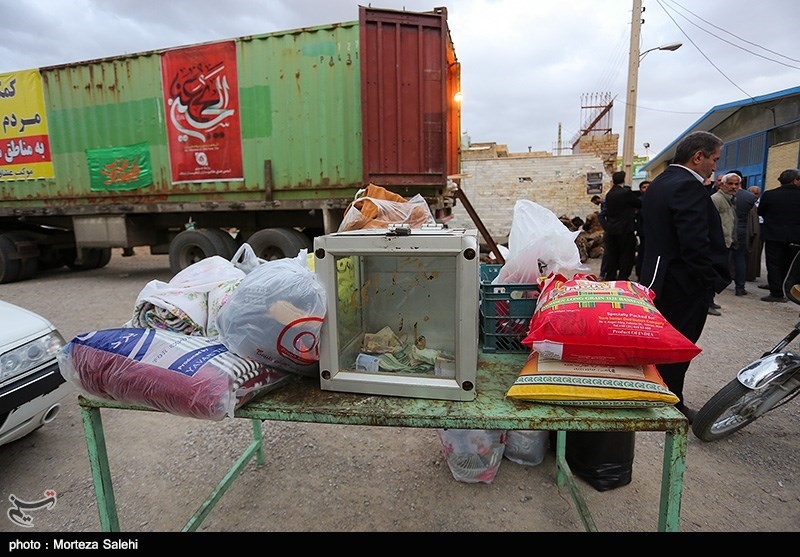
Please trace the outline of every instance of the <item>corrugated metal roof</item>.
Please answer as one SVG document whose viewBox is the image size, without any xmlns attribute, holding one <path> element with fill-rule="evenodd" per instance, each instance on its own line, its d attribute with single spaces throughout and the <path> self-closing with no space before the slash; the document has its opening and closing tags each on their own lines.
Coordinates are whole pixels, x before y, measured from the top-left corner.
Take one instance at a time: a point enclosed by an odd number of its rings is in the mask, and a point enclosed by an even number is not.
<svg viewBox="0 0 800 557">
<path fill-rule="evenodd" d="M 800 86 L 763 95 L 715 106 L 688 128 L 663 150 L 659 153 L 646 164 L 639 169 L 645 171 L 652 167 L 656 167 L 674 157 L 676 144 L 685 136 L 695 131 L 711 131 L 742 108 L 774 101 L 788 96 L 800 95 Z"/>
</svg>

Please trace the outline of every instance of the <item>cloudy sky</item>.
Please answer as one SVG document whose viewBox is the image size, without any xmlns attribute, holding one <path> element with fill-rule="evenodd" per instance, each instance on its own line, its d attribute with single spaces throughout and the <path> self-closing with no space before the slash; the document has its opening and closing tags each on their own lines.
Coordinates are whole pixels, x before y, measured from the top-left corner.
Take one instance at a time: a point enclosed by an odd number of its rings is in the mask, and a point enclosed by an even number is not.
<svg viewBox="0 0 800 557">
<path fill-rule="evenodd" d="M 462 70 L 462 129 L 474 141 L 507 144 L 512 152 L 557 150 L 560 133 L 563 146 L 581 131 L 586 112 L 581 107 L 608 93 L 614 100 L 612 132 L 624 134 L 632 0 L 384 0 L 372 3 L 373 7 L 426 11 L 446 5 L 451 34 Z M 800 13 L 795 0 L 766 0 L 760 4 L 745 0 L 643 0 L 640 51 L 678 41 L 684 45 L 674 52 L 654 51 L 643 57 L 639 70 L 635 154 L 655 156 L 712 107 L 800 85 Z M 83 60 L 357 19 L 359 1 L 339 0 L 0 0 L 3 39 L 0 43 L 0 73 Z"/>
</svg>

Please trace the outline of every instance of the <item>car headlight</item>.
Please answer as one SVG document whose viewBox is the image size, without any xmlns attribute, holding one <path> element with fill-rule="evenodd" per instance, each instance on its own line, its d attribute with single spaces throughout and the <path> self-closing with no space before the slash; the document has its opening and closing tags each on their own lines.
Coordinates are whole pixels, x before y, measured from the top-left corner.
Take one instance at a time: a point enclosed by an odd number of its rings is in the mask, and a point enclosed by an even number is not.
<svg viewBox="0 0 800 557">
<path fill-rule="evenodd" d="M 65 345 L 64 339 L 56 330 L 25 344 L 0 356 L 0 383 L 17 376 L 24 374 L 53 359 L 61 347 Z"/>
</svg>

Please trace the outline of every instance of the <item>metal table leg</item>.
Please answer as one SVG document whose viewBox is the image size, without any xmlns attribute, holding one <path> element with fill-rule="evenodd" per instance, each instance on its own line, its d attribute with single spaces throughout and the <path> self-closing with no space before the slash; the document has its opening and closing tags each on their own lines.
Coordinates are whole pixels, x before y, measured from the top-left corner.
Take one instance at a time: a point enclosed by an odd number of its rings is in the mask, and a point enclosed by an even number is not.
<svg viewBox="0 0 800 557">
<path fill-rule="evenodd" d="M 688 424 L 682 431 L 666 431 L 664 457 L 662 465 L 662 478 L 659 513 L 658 531 L 680 531 L 680 519 L 681 502 L 687 445 Z"/>
<path fill-rule="evenodd" d="M 597 528 L 587 504 L 581 492 L 578 484 L 566 460 L 566 431 L 557 431 L 556 458 L 556 482 L 558 486 L 562 486 L 566 485 L 576 506 L 580 518 L 583 524 L 584 528 L 587 532 L 596 532 Z"/>
<path fill-rule="evenodd" d="M 109 532 L 120 532 L 119 522 L 110 471 L 102 421 L 99 408 L 89 408 L 81 406 L 81 412 L 87 446 L 102 530 Z"/>
</svg>

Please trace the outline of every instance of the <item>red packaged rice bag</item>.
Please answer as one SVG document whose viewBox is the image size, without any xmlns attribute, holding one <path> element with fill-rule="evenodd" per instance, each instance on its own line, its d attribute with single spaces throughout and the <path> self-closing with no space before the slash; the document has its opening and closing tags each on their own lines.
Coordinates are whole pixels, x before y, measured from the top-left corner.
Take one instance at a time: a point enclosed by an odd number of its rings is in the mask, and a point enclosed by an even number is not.
<svg viewBox="0 0 800 557">
<path fill-rule="evenodd" d="M 632 366 L 650 364 L 672 363 L 689 361 L 700 353 L 701 349 L 672 326 L 656 308 L 653 302 L 655 295 L 653 291 L 638 283 L 630 281 L 611 281 L 601 282 L 577 275 L 571 280 L 559 274 L 552 274 L 540 281 L 540 294 L 535 311 L 530 321 L 528 334 L 521 343 L 547 358 L 578 363 Z"/>
</svg>

